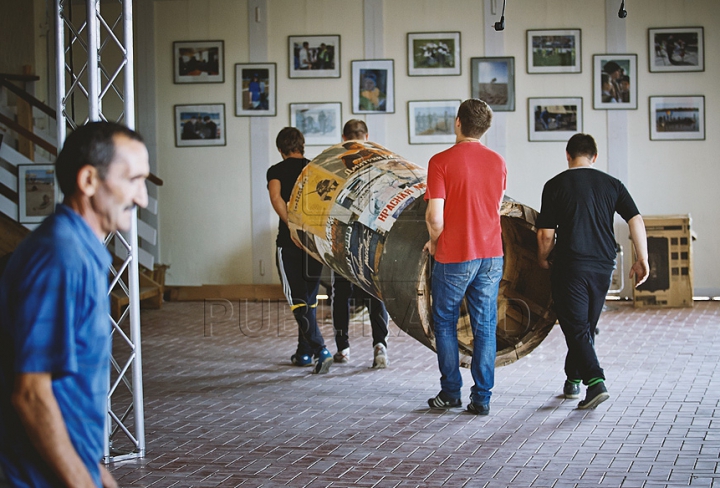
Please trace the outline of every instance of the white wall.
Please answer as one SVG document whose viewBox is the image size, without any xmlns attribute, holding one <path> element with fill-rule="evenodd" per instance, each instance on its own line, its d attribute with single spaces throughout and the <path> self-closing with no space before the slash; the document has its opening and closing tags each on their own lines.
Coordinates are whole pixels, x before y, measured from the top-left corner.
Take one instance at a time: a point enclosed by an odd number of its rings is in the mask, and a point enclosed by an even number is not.
<svg viewBox="0 0 720 488">
<path fill-rule="evenodd" d="M 155 2 L 156 77 L 159 173 L 166 183 L 160 192 L 160 220 L 161 262 L 171 264 L 167 281 L 171 284 L 190 285 L 252 282 L 248 133 L 248 119 L 233 116 L 235 63 L 248 61 L 247 2 L 227 0 L 167 0 Z M 695 290 L 720 295 L 720 266 L 714 252 L 720 245 L 720 221 L 717 217 L 720 141 L 716 138 L 720 104 L 720 54 L 716 49 L 720 26 L 720 2 L 709 0 L 679 2 L 672 0 L 634 0 L 628 3 L 626 25 L 628 53 L 637 53 L 639 75 L 638 110 L 628 111 L 628 186 L 643 214 L 691 213 L 698 238 L 695 244 Z M 585 131 L 594 135 L 599 143 L 599 169 L 607 169 L 608 112 L 592 109 L 592 55 L 606 53 L 605 2 L 597 0 L 513 0 L 508 6 L 504 36 L 505 54 L 516 58 L 516 111 L 507 113 L 508 195 L 538 209 L 543 182 L 565 168 L 564 142 L 528 142 L 527 97 L 578 96 L 583 97 Z M 463 99 L 470 96 L 469 59 L 484 56 L 484 33 L 498 18 L 483 19 L 483 4 L 476 0 L 387 0 L 383 1 L 384 29 L 383 57 L 395 60 L 395 113 L 386 115 L 384 140 L 389 148 L 421 166 L 444 145 L 409 145 L 407 131 L 407 104 L 408 100 Z M 289 102 L 341 101 L 345 120 L 351 117 L 350 61 L 363 58 L 363 3 L 357 0 L 268 0 L 268 61 L 277 63 L 278 80 L 277 117 L 269 119 L 270 142 L 278 131 L 289 123 Z M 648 27 L 704 26 L 706 51 L 705 73 L 648 73 L 647 31 Z M 678 95 L 706 95 L 706 141 L 649 141 L 648 95 Z M 526 74 L 526 29 L 580 28 L 582 32 L 582 72 L 578 74 L 534 75 Z M 461 31 L 462 76 L 407 77 L 407 32 Z M 228 146 L 216 148 L 175 148 L 171 122 L 174 103 L 226 103 Z M 341 79 L 292 80 L 288 78 L 287 35 L 341 34 Z M 226 80 L 222 85 L 172 85 L 172 41 L 224 39 Z M 308 146 L 305 153 L 311 158 L 323 148 Z M 273 246 L 274 235 L 267 235 L 268 246 Z"/>
</svg>

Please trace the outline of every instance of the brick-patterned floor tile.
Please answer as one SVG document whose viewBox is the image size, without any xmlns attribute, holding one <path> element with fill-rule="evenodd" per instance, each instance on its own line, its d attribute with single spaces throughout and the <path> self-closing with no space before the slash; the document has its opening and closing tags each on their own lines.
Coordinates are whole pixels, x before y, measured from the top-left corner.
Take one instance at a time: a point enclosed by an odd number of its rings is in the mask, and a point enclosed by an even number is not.
<svg viewBox="0 0 720 488">
<path fill-rule="evenodd" d="M 170 302 L 160 310 L 142 311 L 143 371 L 145 399 L 146 457 L 108 466 L 122 487 L 354 487 L 504 487 L 635 487 L 720 486 L 720 336 L 720 303 L 699 301 L 692 309 L 659 310 L 634 308 L 626 304 L 610 303 L 602 316 L 596 344 L 611 398 L 593 411 L 576 410 L 577 400 L 563 400 L 565 340 L 557 326 L 533 353 L 517 362 L 497 370 L 490 416 L 478 418 L 459 409 L 442 412 L 428 410 L 426 401 L 440 391 L 436 355 L 392 325 L 389 346 L 390 368 L 372 371 L 372 341 L 368 323 L 354 322 L 350 328 L 352 362 L 333 365 L 328 375 L 311 375 L 311 369 L 290 366 L 297 334 L 292 315 L 283 303 L 232 303 L 233 317 L 217 320 L 211 313 L 212 302 Z M 471 379 L 469 371 L 463 370 L 463 404 L 467 404 Z M 321 329 L 333 353 L 331 323 L 324 321 Z"/>
</svg>

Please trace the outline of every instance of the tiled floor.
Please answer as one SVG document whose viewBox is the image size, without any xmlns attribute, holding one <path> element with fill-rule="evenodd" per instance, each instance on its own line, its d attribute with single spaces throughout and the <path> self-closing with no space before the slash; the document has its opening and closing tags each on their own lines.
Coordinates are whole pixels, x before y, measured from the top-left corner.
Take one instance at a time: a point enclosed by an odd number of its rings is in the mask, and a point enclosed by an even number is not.
<svg viewBox="0 0 720 488">
<path fill-rule="evenodd" d="M 426 400 L 440 389 L 435 354 L 392 326 L 388 370 L 369 370 L 372 352 L 369 328 L 356 323 L 351 329 L 351 364 L 334 365 L 328 375 L 310 375 L 310 369 L 288 365 L 296 340 L 294 323 L 284 304 L 233 304 L 232 313 L 219 302 L 166 303 L 160 311 L 143 311 L 143 353 L 147 452 L 144 460 L 116 463 L 110 467 L 122 487 L 301 486 L 566 487 L 720 486 L 720 302 L 698 302 L 692 310 L 637 310 L 626 304 L 611 303 L 601 319 L 597 346 L 612 399 L 591 411 L 575 410 L 576 402 L 559 397 L 563 380 L 564 341 L 558 326 L 530 356 L 497 370 L 490 417 L 478 417 L 456 410 L 439 413 L 426 409 Z M 463 369 L 465 403 L 469 394 L 469 371 Z M 322 328 L 333 353 L 331 325 Z"/>
</svg>

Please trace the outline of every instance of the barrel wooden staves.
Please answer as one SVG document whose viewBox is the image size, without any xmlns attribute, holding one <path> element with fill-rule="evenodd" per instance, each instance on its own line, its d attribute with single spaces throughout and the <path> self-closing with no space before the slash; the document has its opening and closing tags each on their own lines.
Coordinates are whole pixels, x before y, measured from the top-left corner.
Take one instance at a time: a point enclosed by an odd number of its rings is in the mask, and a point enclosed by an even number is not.
<svg viewBox="0 0 720 488">
<path fill-rule="evenodd" d="M 373 142 L 349 141 L 330 147 L 307 165 L 295 185 L 288 207 L 289 228 L 311 255 L 368 292 L 383 300 L 392 319 L 399 328 L 431 349 L 436 351 L 432 323 L 430 283 L 431 258 L 422 248 L 429 238 L 424 217 L 427 203 L 423 200 L 426 184 L 426 170 Z M 505 264 L 498 299 L 497 349 L 496 366 L 509 364 L 526 355 L 541 343 L 556 322 L 551 299 L 550 274 L 538 266 L 535 221 L 538 212 L 529 207 L 506 197 L 501 205 L 501 220 Z M 463 302 L 458 323 L 458 339 L 464 365 L 468 365 L 472 352 L 472 334 L 467 310 Z"/>
</svg>

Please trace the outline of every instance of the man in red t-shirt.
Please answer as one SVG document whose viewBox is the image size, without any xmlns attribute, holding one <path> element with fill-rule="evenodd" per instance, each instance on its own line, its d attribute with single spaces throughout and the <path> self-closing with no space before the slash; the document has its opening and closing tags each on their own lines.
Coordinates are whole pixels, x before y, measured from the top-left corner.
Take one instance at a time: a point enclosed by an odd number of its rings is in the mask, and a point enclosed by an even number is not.
<svg viewBox="0 0 720 488">
<path fill-rule="evenodd" d="M 489 403 L 494 382 L 494 369 L 496 349 L 497 297 L 503 270 L 503 254 L 499 211 L 506 185 L 507 171 L 503 157 L 480 143 L 479 138 L 490 128 L 493 112 L 486 103 L 477 99 L 468 99 L 460 105 L 455 123 L 456 144 L 452 147 L 434 156 L 429 163 L 425 199 L 428 203 L 426 221 L 430 238 L 424 248 L 435 258 L 432 273 L 432 316 L 441 380 L 441 392 L 427 401 L 431 408 L 443 409 L 461 407 L 462 379 L 459 370 L 459 357 L 457 327 L 461 302 L 466 297 L 473 335 L 473 356 L 471 370 L 473 381 L 468 412 L 480 415 L 489 415 Z"/>
</svg>

